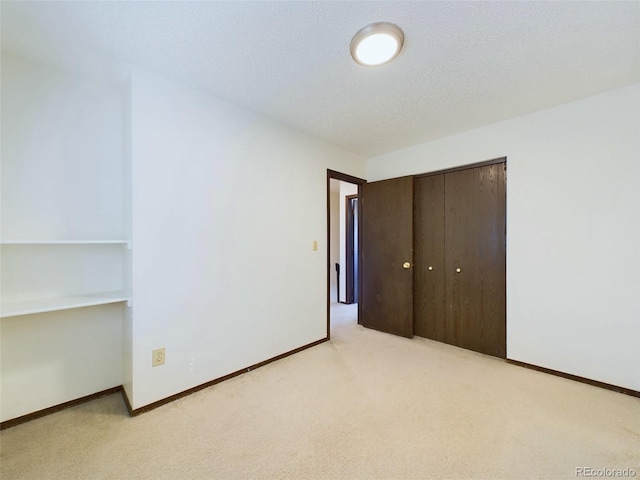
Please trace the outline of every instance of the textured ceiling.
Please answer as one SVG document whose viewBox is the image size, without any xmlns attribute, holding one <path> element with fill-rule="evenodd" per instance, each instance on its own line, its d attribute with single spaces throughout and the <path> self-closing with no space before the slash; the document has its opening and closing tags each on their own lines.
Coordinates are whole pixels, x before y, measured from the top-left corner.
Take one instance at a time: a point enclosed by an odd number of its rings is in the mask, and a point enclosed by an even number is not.
<svg viewBox="0 0 640 480">
<path fill-rule="evenodd" d="M 75 69 L 118 76 L 114 65 L 133 64 L 176 78 L 354 152 L 370 156 L 506 119 L 640 81 L 640 2 L 322 2 L 318 1 L 204 2 L 1 2 L 2 48 L 7 51 Z M 349 46 L 352 35 L 365 25 L 378 21 L 396 22 L 405 32 L 405 49 L 393 63 L 374 68 L 359 67 L 350 57 Z"/>
</svg>

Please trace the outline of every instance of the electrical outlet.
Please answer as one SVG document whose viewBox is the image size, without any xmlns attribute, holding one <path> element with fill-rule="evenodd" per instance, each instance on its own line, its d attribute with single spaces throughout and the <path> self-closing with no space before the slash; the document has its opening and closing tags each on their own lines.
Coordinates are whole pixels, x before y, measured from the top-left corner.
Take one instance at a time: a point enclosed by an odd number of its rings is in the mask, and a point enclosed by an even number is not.
<svg viewBox="0 0 640 480">
<path fill-rule="evenodd" d="M 155 366 L 163 365 L 165 362 L 165 349 L 164 347 L 152 350 L 152 367 L 157 367 Z"/>
</svg>

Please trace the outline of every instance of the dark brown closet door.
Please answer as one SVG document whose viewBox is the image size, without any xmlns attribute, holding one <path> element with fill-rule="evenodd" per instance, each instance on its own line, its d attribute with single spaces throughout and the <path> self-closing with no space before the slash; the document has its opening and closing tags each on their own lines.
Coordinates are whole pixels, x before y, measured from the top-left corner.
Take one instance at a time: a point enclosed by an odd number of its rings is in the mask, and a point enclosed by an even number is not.
<svg viewBox="0 0 640 480">
<path fill-rule="evenodd" d="M 389 333 L 409 337 L 413 335 L 413 284 L 411 263 L 413 263 L 413 177 L 403 177 L 395 179 L 362 184 L 361 209 L 362 220 L 361 243 L 361 291 L 360 322 L 363 326 Z"/>
<path fill-rule="evenodd" d="M 465 348 L 500 357 L 506 358 L 506 263 L 505 256 L 506 242 L 505 238 L 506 230 L 505 217 L 506 203 L 505 180 L 505 164 L 494 164 L 445 174 L 445 230 L 446 250 L 445 261 L 446 303 L 446 342 Z"/>
<path fill-rule="evenodd" d="M 443 342 L 447 341 L 446 334 L 445 295 L 445 215 L 444 174 L 415 178 L 414 185 L 414 334 L 420 336 Z"/>
</svg>

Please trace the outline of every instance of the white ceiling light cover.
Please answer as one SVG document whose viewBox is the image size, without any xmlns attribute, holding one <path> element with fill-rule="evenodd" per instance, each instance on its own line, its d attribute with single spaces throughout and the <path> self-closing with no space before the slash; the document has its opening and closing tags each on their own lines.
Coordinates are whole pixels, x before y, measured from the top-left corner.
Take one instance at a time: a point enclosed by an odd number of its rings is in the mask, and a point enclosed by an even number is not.
<svg viewBox="0 0 640 480">
<path fill-rule="evenodd" d="M 351 42 L 351 55 L 357 63 L 367 66 L 374 66 L 381 65 L 390 61 L 396 57 L 402 49 L 404 42 L 404 35 L 401 29 L 397 25 L 386 22 L 379 22 L 368 25 L 355 34 Z"/>
</svg>

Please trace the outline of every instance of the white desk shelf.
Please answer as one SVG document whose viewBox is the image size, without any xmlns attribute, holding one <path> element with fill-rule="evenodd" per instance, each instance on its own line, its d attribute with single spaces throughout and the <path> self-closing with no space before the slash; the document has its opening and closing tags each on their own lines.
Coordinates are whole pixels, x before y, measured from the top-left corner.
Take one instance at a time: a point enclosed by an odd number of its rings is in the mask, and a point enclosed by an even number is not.
<svg viewBox="0 0 640 480">
<path fill-rule="evenodd" d="M 0 317 L 4 318 L 122 302 L 130 303 L 128 296 L 123 291 L 123 275 L 122 266 L 125 256 L 124 247 L 130 248 L 130 241 L 122 239 L 55 240 L 36 240 L 22 237 L 0 241 L 3 252 L 2 272 L 3 296 L 0 306 Z M 56 294 L 55 290 L 63 292 L 65 296 L 51 296 Z M 88 291 L 97 293 L 84 294 Z M 25 298 L 29 300 L 16 301 Z"/>
<path fill-rule="evenodd" d="M 113 239 L 115 240 L 27 240 L 18 239 L 20 240 L 4 240 L 0 241 L 0 245 L 26 245 L 24 246 L 33 245 L 115 245 L 119 244 L 124 245 L 131 249 L 131 242 L 127 240 Z"/>
<path fill-rule="evenodd" d="M 113 292 L 104 292 L 81 295 L 70 296 L 23 301 L 2 303 L 0 307 L 0 315 L 2 318 L 41 313 L 93 306 L 123 302 L 129 302 L 130 298 L 121 291 L 115 291 Z"/>
</svg>

